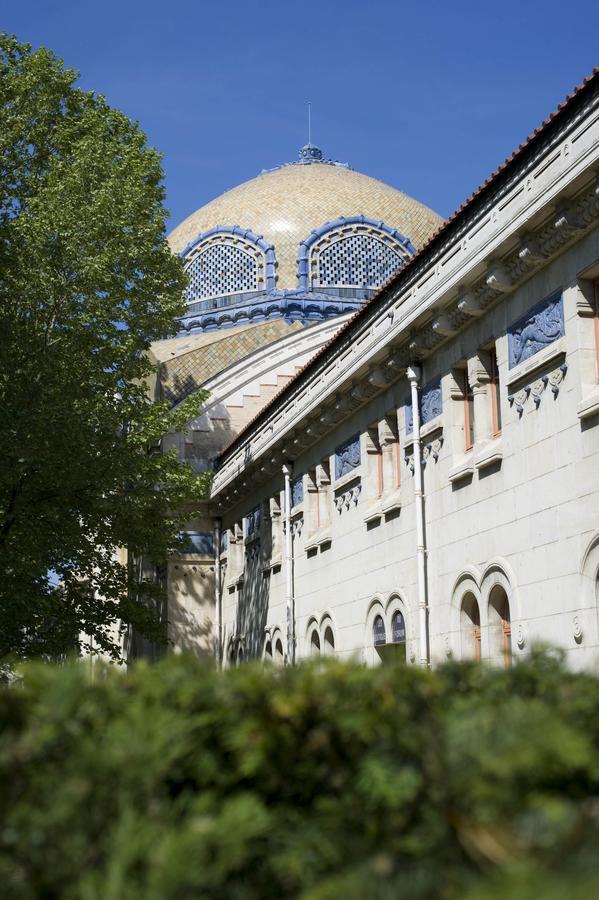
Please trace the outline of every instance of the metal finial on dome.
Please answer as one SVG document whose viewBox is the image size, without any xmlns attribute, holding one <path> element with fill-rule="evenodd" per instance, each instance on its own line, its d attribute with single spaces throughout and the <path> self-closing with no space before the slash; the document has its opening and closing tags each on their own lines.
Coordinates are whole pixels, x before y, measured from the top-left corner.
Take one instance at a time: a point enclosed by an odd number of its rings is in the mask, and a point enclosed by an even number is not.
<svg viewBox="0 0 599 900">
<path fill-rule="evenodd" d="M 308 163 L 316 161 L 323 161 L 323 153 L 321 149 L 310 142 L 300 148 L 299 155 L 300 162 Z"/>
</svg>

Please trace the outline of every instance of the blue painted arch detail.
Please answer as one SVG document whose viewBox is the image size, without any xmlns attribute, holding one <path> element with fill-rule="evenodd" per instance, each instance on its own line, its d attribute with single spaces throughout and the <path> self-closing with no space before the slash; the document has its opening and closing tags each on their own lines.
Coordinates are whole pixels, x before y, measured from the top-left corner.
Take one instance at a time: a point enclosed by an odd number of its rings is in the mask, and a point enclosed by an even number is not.
<svg viewBox="0 0 599 900">
<path fill-rule="evenodd" d="M 321 239 L 331 232 L 346 226 L 357 224 L 366 225 L 392 238 L 406 256 L 413 256 L 417 251 L 410 239 L 381 220 L 375 220 L 361 214 L 348 217 L 342 216 L 335 220 L 327 222 L 317 228 L 312 230 L 309 236 L 299 243 L 297 266 L 298 290 L 307 291 L 311 289 L 310 280 L 310 256 L 313 248 Z"/>
<path fill-rule="evenodd" d="M 257 290 L 269 292 L 275 290 L 277 265 L 274 245 L 265 241 L 262 235 L 257 234 L 248 228 L 244 228 L 238 225 L 217 225 L 199 235 L 182 250 L 179 255 L 183 260 L 187 259 L 200 245 L 211 239 L 219 236 L 228 237 L 237 237 L 259 249 L 264 255 L 264 285 Z"/>
</svg>

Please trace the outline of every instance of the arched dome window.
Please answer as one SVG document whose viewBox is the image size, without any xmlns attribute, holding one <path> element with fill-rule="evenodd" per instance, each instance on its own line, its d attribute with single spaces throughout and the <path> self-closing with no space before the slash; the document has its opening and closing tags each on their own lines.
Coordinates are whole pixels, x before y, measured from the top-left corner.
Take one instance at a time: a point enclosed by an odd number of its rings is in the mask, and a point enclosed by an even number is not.
<svg viewBox="0 0 599 900">
<path fill-rule="evenodd" d="M 243 229 L 238 226 L 219 226 L 201 235 L 181 253 L 189 280 L 187 295 L 188 303 L 246 293 L 273 290 L 275 285 L 275 259 L 274 248 L 248 229 Z"/>
<path fill-rule="evenodd" d="M 356 288 L 373 289 L 379 287 L 400 270 L 416 250 L 408 239 L 381 221 L 377 222 L 362 216 L 354 216 L 327 223 L 314 231 L 300 246 L 298 265 L 299 288 L 305 290 L 320 290 L 328 288 Z"/>
</svg>

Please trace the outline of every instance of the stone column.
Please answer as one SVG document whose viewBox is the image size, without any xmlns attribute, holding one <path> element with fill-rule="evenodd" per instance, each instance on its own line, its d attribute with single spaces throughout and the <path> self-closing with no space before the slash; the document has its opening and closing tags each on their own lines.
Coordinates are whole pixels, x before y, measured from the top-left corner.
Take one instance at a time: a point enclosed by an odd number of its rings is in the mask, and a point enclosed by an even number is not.
<svg viewBox="0 0 599 900">
<path fill-rule="evenodd" d="M 491 438 L 493 429 L 492 420 L 492 409 L 490 391 L 491 372 L 489 354 L 484 351 L 480 351 L 468 361 L 468 377 L 473 396 L 474 418 L 474 445 L 479 447 Z"/>
</svg>

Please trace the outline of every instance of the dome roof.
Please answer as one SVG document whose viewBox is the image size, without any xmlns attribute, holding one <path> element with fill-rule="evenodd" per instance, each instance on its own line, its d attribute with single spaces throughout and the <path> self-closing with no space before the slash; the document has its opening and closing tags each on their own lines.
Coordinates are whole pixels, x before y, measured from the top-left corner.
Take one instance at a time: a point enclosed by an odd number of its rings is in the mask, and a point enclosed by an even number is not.
<svg viewBox="0 0 599 900">
<path fill-rule="evenodd" d="M 228 191 L 194 212 L 171 232 L 169 242 L 174 252 L 180 253 L 200 236 L 221 226 L 237 226 L 263 238 L 266 245 L 273 245 L 276 258 L 276 290 L 295 290 L 298 286 L 298 254 L 300 243 L 328 222 L 362 216 L 371 221 L 384 223 L 388 230 L 403 236 L 415 249 L 419 249 L 442 224 L 443 219 L 427 207 L 396 189 L 341 164 L 323 160 L 321 150 L 310 144 L 300 150 L 300 161 L 268 171 Z"/>
</svg>

